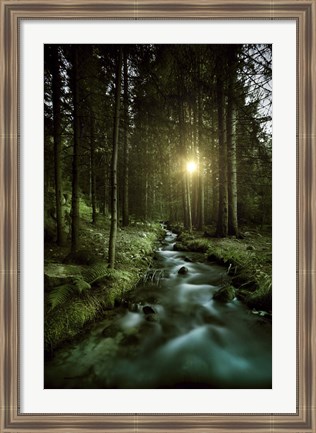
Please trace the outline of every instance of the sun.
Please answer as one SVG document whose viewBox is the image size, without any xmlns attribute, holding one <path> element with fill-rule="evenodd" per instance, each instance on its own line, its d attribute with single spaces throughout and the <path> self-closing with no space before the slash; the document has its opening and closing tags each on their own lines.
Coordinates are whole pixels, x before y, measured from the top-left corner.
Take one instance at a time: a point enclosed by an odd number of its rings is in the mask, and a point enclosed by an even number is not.
<svg viewBox="0 0 316 433">
<path fill-rule="evenodd" d="M 189 161 L 188 163 L 187 161 L 187 170 L 189 173 L 193 173 L 197 168 L 197 164 L 193 161 Z"/>
</svg>

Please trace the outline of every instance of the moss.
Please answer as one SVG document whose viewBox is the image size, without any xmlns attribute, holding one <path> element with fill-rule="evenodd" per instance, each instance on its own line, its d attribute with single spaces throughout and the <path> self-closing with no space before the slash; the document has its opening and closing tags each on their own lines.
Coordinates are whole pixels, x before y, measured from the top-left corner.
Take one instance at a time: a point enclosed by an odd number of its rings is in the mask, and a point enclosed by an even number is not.
<svg viewBox="0 0 316 433">
<path fill-rule="evenodd" d="M 67 278 L 73 279 L 73 275 L 77 275 L 76 280 L 85 281 L 84 291 L 81 284 L 75 290 L 67 291 L 65 301 L 60 303 L 52 310 L 49 303 L 49 294 L 47 294 L 45 304 L 45 351 L 53 350 L 64 342 L 73 338 L 83 330 L 92 320 L 96 320 L 103 311 L 113 308 L 116 304 L 120 304 L 128 292 L 133 289 L 148 267 L 157 241 L 164 233 L 158 224 L 142 223 L 141 227 L 135 226 L 118 230 L 116 265 L 116 269 L 108 269 L 107 260 L 104 250 L 104 236 L 99 227 L 86 223 L 85 230 L 81 232 L 81 241 L 82 251 L 91 251 L 91 247 L 87 248 L 93 239 L 94 249 L 93 256 L 98 257 L 98 261 L 93 261 L 92 265 L 86 264 L 86 260 L 81 260 L 75 265 L 61 263 L 63 250 L 59 254 L 53 251 L 52 255 L 55 261 L 59 257 L 60 263 L 47 263 L 45 272 L 50 274 L 51 280 Z M 87 290 L 91 284 L 91 289 Z"/>
<path fill-rule="evenodd" d="M 235 289 L 231 286 L 221 287 L 213 296 L 213 299 L 224 303 L 231 302 L 235 297 Z"/>
<path fill-rule="evenodd" d="M 176 250 L 187 251 L 193 251 L 204 252 L 206 260 L 227 266 L 232 279 L 232 283 L 237 290 L 236 294 L 248 307 L 272 311 L 272 256 L 271 254 L 272 244 L 270 235 L 264 235 L 253 230 L 246 235 L 243 239 L 229 238 L 213 238 L 208 235 L 205 238 L 205 233 L 199 232 L 187 233 L 189 232 L 182 232 L 178 239 L 176 246 Z"/>
</svg>

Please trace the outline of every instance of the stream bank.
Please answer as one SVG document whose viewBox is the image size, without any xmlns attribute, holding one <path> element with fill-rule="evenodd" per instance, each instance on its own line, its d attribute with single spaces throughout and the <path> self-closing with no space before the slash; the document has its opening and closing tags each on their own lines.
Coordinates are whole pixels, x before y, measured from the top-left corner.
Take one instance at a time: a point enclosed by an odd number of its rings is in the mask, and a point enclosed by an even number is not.
<svg viewBox="0 0 316 433">
<path fill-rule="evenodd" d="M 177 241 L 174 247 L 176 250 L 187 251 L 193 251 L 202 253 L 206 261 L 216 263 L 226 266 L 231 277 L 233 286 L 237 289 L 236 294 L 238 298 L 249 308 L 257 310 L 263 310 L 272 315 L 272 242 L 271 235 L 268 231 L 265 234 L 249 229 L 244 230 L 240 238 L 233 237 L 219 238 L 213 236 L 207 231 L 194 231 L 190 233 L 184 230 L 170 226 L 170 230 L 175 230 L 178 234 Z"/>
<path fill-rule="evenodd" d="M 45 244 L 44 286 L 45 294 L 44 298 L 45 306 L 44 344 L 46 354 L 52 353 L 56 348 L 72 340 L 81 336 L 87 326 L 100 318 L 104 313 L 112 310 L 115 305 L 119 304 L 126 294 L 133 289 L 151 264 L 154 252 L 159 242 L 164 235 L 161 225 L 157 223 L 135 222 L 128 227 L 119 229 L 117 239 L 116 270 L 108 268 L 107 259 L 108 231 L 109 221 L 100 218 L 97 226 L 83 219 L 80 241 L 80 248 L 76 254 L 70 254 L 68 249 L 64 247 L 58 247 L 55 242 Z"/>
<path fill-rule="evenodd" d="M 227 299 L 216 299 L 220 290 L 230 284 L 227 268 L 214 263 L 205 263 L 200 252 L 177 251 L 175 234 L 167 230 L 164 244 L 156 250 L 154 264 L 134 290 L 129 293 L 119 307 L 109 312 L 76 341 L 66 345 L 45 363 L 45 388 L 104 388 L 135 388 L 189 388 L 268 389 L 272 387 L 272 329 L 270 321 L 254 314 L 234 297 Z"/>
</svg>

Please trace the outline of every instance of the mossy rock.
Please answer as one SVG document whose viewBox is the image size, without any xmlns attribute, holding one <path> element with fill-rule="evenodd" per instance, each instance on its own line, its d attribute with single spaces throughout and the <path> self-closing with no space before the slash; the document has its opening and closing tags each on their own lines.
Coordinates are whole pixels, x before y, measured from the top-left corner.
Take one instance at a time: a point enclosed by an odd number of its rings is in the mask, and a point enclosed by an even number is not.
<svg viewBox="0 0 316 433">
<path fill-rule="evenodd" d="M 227 286 L 220 289 L 213 295 L 213 299 L 220 302 L 227 303 L 232 301 L 235 297 L 235 291 L 234 287 L 230 286 Z"/>
</svg>

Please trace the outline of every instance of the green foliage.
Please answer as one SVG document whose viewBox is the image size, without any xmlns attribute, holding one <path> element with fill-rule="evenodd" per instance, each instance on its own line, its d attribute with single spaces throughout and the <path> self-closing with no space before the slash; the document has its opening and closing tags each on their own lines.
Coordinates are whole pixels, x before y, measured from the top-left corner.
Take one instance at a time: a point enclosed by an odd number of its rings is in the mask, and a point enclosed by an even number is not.
<svg viewBox="0 0 316 433">
<path fill-rule="evenodd" d="M 69 285 L 62 285 L 54 288 L 50 293 L 48 297 L 48 302 L 50 306 L 51 309 L 53 309 L 57 306 L 66 302 L 66 301 L 70 296 L 70 295 L 73 291 L 73 287 Z"/>
<path fill-rule="evenodd" d="M 45 327 L 44 340 L 45 350 L 49 350 L 53 349 L 64 340 L 69 339 L 77 335 L 84 325 L 85 324 L 93 319 L 100 307 L 100 303 L 96 302 L 93 297 L 89 296 L 90 297 L 70 303 L 67 305 L 63 305 L 58 308 L 58 315 L 56 308 L 56 313 L 48 315 L 45 322 Z"/>
<path fill-rule="evenodd" d="M 141 224 L 118 231 L 117 252 L 118 252 L 117 269 L 109 269 L 106 258 L 90 265 L 51 263 L 47 264 L 46 269 L 50 276 L 49 280 L 53 282 L 59 279 L 69 278 L 69 284 L 65 284 L 54 287 L 46 295 L 45 328 L 45 350 L 54 349 L 64 341 L 72 338 L 83 330 L 85 325 L 94 319 L 106 309 L 113 308 L 116 300 L 122 300 L 127 292 L 135 287 L 141 276 L 147 269 L 152 253 L 155 248 L 155 243 L 162 233 L 161 226 L 157 224 L 141 223 Z M 91 250 L 92 241 L 96 251 L 104 249 L 104 237 L 98 234 L 105 229 L 85 223 L 84 237 L 81 238 L 83 250 Z M 89 286 L 94 286 L 89 290 Z"/>
<path fill-rule="evenodd" d="M 209 242 L 205 239 L 195 239 L 193 240 L 188 242 L 188 247 L 190 251 L 206 253 L 209 249 Z"/>
<path fill-rule="evenodd" d="M 252 308 L 264 309 L 269 312 L 272 308 L 272 282 L 271 259 L 271 237 L 262 235 L 257 233 L 249 233 L 245 239 L 227 238 L 220 239 L 216 238 L 205 238 L 197 233 L 188 233 L 184 232 L 177 238 L 181 241 L 179 247 L 183 247 L 183 250 L 199 251 L 204 253 L 209 260 L 216 261 L 231 267 L 230 274 L 236 282 L 236 288 L 241 290 L 240 295 L 238 289 L 236 294 L 245 304 Z"/>
<path fill-rule="evenodd" d="M 48 296 L 48 303 L 51 310 L 55 309 L 59 305 L 66 303 L 70 298 L 87 290 L 91 288 L 90 284 L 83 280 L 79 279 L 70 284 L 66 284 L 58 286 L 52 289 Z"/>
<path fill-rule="evenodd" d="M 235 295 L 235 290 L 232 286 L 228 285 L 226 286 L 221 288 L 213 295 L 213 299 L 224 303 L 230 302 L 234 299 Z"/>
<path fill-rule="evenodd" d="M 82 273 L 85 280 L 91 285 L 102 279 L 106 277 L 110 278 L 112 273 L 107 264 L 103 262 L 100 262 L 95 264 L 84 269 L 83 269 Z"/>
</svg>

